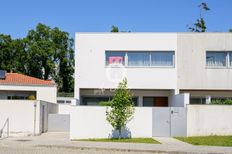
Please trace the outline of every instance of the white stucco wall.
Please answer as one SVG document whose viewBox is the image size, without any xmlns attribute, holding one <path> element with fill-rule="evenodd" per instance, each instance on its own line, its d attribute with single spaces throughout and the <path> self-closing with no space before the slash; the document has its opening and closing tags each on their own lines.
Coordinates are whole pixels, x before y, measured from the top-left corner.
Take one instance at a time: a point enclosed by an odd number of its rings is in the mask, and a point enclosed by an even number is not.
<svg viewBox="0 0 232 154">
<path fill-rule="evenodd" d="M 190 136 L 199 136 L 220 135 L 232 135 L 232 124 L 231 120 L 232 114 L 232 106 L 228 105 L 188 105 L 187 108 L 187 135 Z"/>
<path fill-rule="evenodd" d="M 105 66 L 105 51 L 152 51 L 176 51 L 177 47 L 177 34 L 173 33 L 108 33 L 76 33 L 75 42 L 76 49 L 75 50 L 75 98 L 79 98 L 79 88 L 116 88 L 119 81 L 113 81 L 109 78 L 109 74 L 120 73 L 125 75 L 128 80 L 128 84 L 129 88 L 134 89 L 175 89 L 177 81 L 176 71 L 176 67 L 172 68 L 159 68 L 151 67 L 153 68 L 137 67 L 115 68 L 110 68 Z"/>
<path fill-rule="evenodd" d="M 9 119 L 9 126 L 10 136 L 18 135 L 23 136 L 30 135 L 34 133 L 34 105 L 36 101 L 20 101 L 1 100 L 0 103 L 0 128 L 1 130 L 3 126 L 8 117 Z M 5 129 L 4 131 L 6 132 L 7 130 Z"/>
<path fill-rule="evenodd" d="M 113 129 L 106 119 L 106 107 L 88 107 L 79 106 L 75 107 L 72 107 L 71 113 L 70 116 L 70 139 L 75 139 L 94 138 L 108 138 L 112 136 L 112 133 Z M 152 108 L 136 108 L 135 110 L 134 117 L 127 125 L 128 129 L 131 134 L 132 137 L 152 137 Z M 124 136 L 127 136 L 126 133 L 122 132 Z"/>
<path fill-rule="evenodd" d="M 45 107 L 44 118 L 44 131 L 47 131 L 47 127 L 48 115 L 50 113 L 57 113 L 58 111 L 57 105 L 55 104 L 42 101 L 21 100 L 0 100 L 0 130 L 2 129 L 7 119 L 9 119 L 9 135 L 12 136 L 22 136 L 35 135 L 39 135 L 42 131 L 42 112 L 41 107 L 43 106 Z M 3 131 L 4 136 L 6 136 L 7 131 L 8 131 L 6 126 Z"/>
<path fill-rule="evenodd" d="M 232 90 L 232 69 L 225 68 L 219 69 L 211 68 L 207 68 L 206 63 L 206 51 L 232 51 L 232 33 L 178 33 L 177 38 L 178 38 L 177 53 L 177 57 L 180 57 L 177 59 L 178 71 L 178 89 L 197 89 L 218 90 Z"/>
<path fill-rule="evenodd" d="M 169 100 L 169 106 L 172 107 L 186 107 L 187 104 L 189 104 L 190 94 L 188 93 L 184 93 L 175 95 L 173 92 L 171 95 L 170 93 Z"/>
<path fill-rule="evenodd" d="M 1 90 L 8 91 L 6 90 L 13 91 L 36 91 L 37 98 L 35 99 L 40 100 L 41 100 L 53 103 L 56 103 L 57 90 L 56 86 L 29 86 L 17 85 L 19 86 L 15 85 L 0 85 L 0 92 Z"/>
<path fill-rule="evenodd" d="M 72 107 L 74 107 L 68 104 L 58 104 L 58 113 L 61 114 L 70 114 L 71 110 Z"/>
</svg>

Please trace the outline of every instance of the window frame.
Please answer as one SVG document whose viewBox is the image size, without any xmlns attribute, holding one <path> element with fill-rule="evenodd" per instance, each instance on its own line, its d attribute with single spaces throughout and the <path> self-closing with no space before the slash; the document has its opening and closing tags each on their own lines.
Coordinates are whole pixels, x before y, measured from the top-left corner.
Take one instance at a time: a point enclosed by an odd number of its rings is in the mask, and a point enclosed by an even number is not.
<svg viewBox="0 0 232 154">
<path fill-rule="evenodd" d="M 222 68 L 220 69 L 224 68 L 227 68 L 228 66 L 228 51 L 222 51 L 224 50 L 220 51 L 216 51 L 208 50 L 207 52 L 206 50 L 205 57 L 205 64 L 206 68 L 210 68 L 215 69 L 220 68 L 218 69 Z M 209 66 L 207 63 L 207 53 L 225 53 L 226 57 L 225 55 L 225 66 Z"/>
<path fill-rule="evenodd" d="M 230 53 L 231 55 L 232 53 L 231 49 L 230 51 L 224 50 L 218 50 L 214 51 L 210 50 L 207 50 L 205 54 L 205 65 L 207 69 L 226 69 L 230 68 L 230 69 L 232 68 L 232 64 L 230 64 L 230 59 L 232 60 L 232 55 L 230 58 Z M 216 52 L 214 53 L 219 53 L 221 52 L 226 54 L 225 59 L 225 66 L 208 66 L 207 63 L 207 58 L 206 60 L 207 56 L 207 53 L 211 52 L 210 53 Z"/>
<path fill-rule="evenodd" d="M 105 66 L 108 67 L 123 67 L 121 66 L 125 67 L 126 65 L 126 53 L 123 51 L 116 51 L 106 50 L 105 53 Z M 107 59 L 107 52 L 119 53 L 123 53 L 123 63 L 120 65 L 110 65 Z"/>
<path fill-rule="evenodd" d="M 176 63 L 175 59 L 176 57 L 175 53 L 176 54 L 175 50 L 153 50 L 151 51 L 147 50 L 149 51 L 143 50 L 123 50 L 125 51 L 121 50 L 105 50 L 105 67 L 117 67 L 134 68 L 175 68 L 175 63 Z M 162 52 L 166 53 L 164 52 L 169 52 L 173 53 L 172 56 L 172 65 L 168 66 L 164 66 L 160 65 L 159 66 L 153 65 L 151 65 L 151 54 L 155 52 L 162 53 Z M 149 65 L 145 66 L 147 65 L 141 66 L 129 66 L 128 63 L 129 63 L 128 58 L 128 53 L 132 52 L 130 53 L 137 53 L 135 52 L 141 53 L 146 52 L 144 53 L 149 53 Z M 125 53 L 124 60 L 124 65 L 108 65 L 107 62 L 107 55 L 106 53 L 109 52 L 123 52 Z"/>
<path fill-rule="evenodd" d="M 129 67 L 148 67 L 152 65 L 150 65 L 151 63 L 150 64 L 151 60 L 151 55 L 149 51 L 128 51 L 130 52 L 126 51 L 127 60 L 126 64 L 128 64 L 124 66 Z M 136 65 L 138 66 L 134 65 L 129 65 L 129 53 L 133 53 L 131 54 L 136 53 L 148 53 L 148 61 L 149 59 L 148 65 Z"/>
</svg>

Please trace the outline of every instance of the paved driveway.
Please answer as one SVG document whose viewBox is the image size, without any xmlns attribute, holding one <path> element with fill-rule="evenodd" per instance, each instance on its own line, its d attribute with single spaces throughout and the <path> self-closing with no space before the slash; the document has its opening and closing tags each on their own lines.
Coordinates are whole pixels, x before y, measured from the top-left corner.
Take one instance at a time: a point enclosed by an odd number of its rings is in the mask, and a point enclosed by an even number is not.
<svg viewBox="0 0 232 154">
<path fill-rule="evenodd" d="M 212 154 L 221 153 L 225 153 L 232 154 L 232 147 L 222 147 L 200 146 L 195 146 L 178 141 L 172 138 L 164 138 L 160 137 L 155 139 L 159 141 L 164 144 L 151 144 L 129 143 L 123 143 L 95 142 L 73 141 L 69 141 L 69 134 L 65 133 L 45 133 L 40 136 L 36 136 L 15 138 L 11 138 L 0 140 L 0 154 L 4 153 L 5 154 L 65 154 L 72 154 L 76 153 L 85 154 L 89 153 L 102 154 L 115 154 L 113 153 L 122 154 L 133 153 L 138 154 L 161 153 L 163 154 L 168 153 L 176 153 L 185 154 L 192 153 L 190 154 L 199 153 L 214 153 Z"/>
</svg>

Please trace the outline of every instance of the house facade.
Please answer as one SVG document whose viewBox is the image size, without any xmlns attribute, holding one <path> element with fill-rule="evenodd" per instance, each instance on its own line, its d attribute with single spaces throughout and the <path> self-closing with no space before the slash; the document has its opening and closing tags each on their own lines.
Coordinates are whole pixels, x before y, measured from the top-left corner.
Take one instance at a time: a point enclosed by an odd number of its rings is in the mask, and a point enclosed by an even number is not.
<svg viewBox="0 0 232 154">
<path fill-rule="evenodd" d="M 16 73 L 5 73 L 5 71 L 0 71 L 2 72 L 0 78 L 0 100 L 27 100 L 31 99 L 36 100 L 40 100 L 52 103 L 56 103 L 57 89 L 56 85 L 53 81 L 47 80 L 43 80 L 36 78 Z"/>
<path fill-rule="evenodd" d="M 123 78 L 127 78 L 128 82 L 128 86 L 133 96 L 133 100 L 136 106 L 156 106 L 183 107 L 187 104 L 206 104 L 215 99 L 223 99 L 232 97 L 232 34 L 230 33 L 76 33 L 75 40 L 76 51 L 75 56 L 76 61 L 75 66 L 75 97 L 77 101 L 77 105 L 98 105 L 102 101 L 107 101 L 111 99 L 118 84 Z"/>
</svg>

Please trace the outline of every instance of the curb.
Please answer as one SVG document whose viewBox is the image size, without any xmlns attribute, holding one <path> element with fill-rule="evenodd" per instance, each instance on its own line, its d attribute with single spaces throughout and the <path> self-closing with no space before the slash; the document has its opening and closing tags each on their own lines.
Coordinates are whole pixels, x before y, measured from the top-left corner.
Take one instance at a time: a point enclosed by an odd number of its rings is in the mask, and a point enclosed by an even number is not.
<svg viewBox="0 0 232 154">
<path fill-rule="evenodd" d="M 117 152 L 129 152 L 144 153 L 161 154 L 222 154 L 220 153 L 216 153 L 200 152 L 190 152 L 174 151 L 169 151 L 153 150 L 148 150 L 132 149 L 127 149 L 113 148 L 109 148 L 93 147 L 85 147 L 71 146 L 67 146 L 51 145 L 38 145 L 34 147 L 49 148 L 58 148 L 69 149 L 76 150 L 74 149 L 83 150 L 90 150 L 99 151 L 103 151 L 108 152 L 106 151 Z"/>
</svg>

